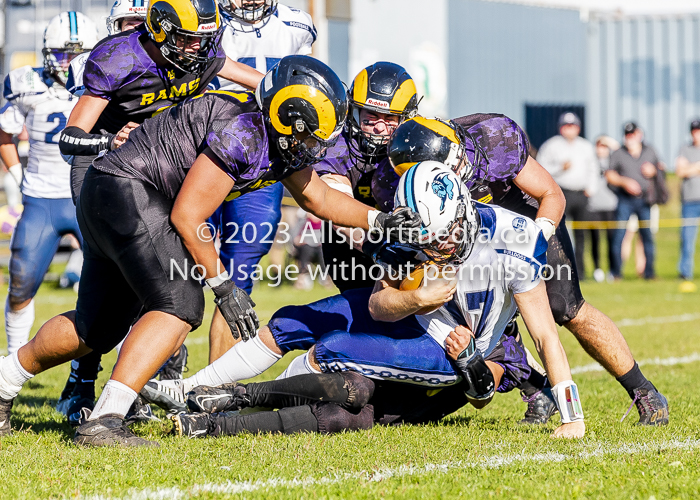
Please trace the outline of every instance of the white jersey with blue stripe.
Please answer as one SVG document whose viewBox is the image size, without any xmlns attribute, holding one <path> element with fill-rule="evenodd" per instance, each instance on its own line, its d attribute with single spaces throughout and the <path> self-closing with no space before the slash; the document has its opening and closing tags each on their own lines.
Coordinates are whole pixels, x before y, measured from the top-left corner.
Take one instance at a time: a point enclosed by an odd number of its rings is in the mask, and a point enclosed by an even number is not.
<svg viewBox="0 0 700 500">
<path fill-rule="evenodd" d="M 468 258 L 459 266 L 457 290 L 452 301 L 433 312 L 416 318 L 436 342 L 444 347 L 446 338 L 457 325 L 468 326 L 475 336 L 477 347 L 485 357 L 495 348 L 506 326 L 517 310 L 513 295 L 531 290 L 541 281 L 541 269 L 546 263 L 547 243 L 537 225 L 531 219 L 497 206 L 475 203 L 481 223 L 480 233 Z"/>
<path fill-rule="evenodd" d="M 84 93 L 85 89 L 83 81 L 83 76 L 87 60 L 89 56 L 89 51 L 78 55 L 74 58 L 72 60 L 69 67 L 69 71 L 66 86 L 67 90 L 72 94 L 79 97 Z"/>
<path fill-rule="evenodd" d="M 65 88 L 47 76 L 43 69 L 26 66 L 11 71 L 4 80 L 4 96 L 17 111 L 14 116 L 4 113 L 0 116 L 0 126 L 7 134 L 16 135 L 22 131 L 22 125 L 26 125 L 30 145 L 28 163 L 22 184 L 22 192 L 27 196 L 52 199 L 70 198 L 70 165 L 63 160 L 59 151 L 58 140 L 71 112 L 77 101 Z"/>
<path fill-rule="evenodd" d="M 258 24 L 251 24 L 232 19 L 228 20 L 222 39 L 222 46 L 228 58 L 252 67 L 264 74 L 284 57 L 291 55 L 309 55 L 312 51 L 312 45 L 315 41 L 317 34 L 311 18 L 307 13 L 279 3 L 275 12 L 268 18 Z M 239 90 L 244 88 L 220 77 L 221 89 L 230 90 Z"/>
</svg>

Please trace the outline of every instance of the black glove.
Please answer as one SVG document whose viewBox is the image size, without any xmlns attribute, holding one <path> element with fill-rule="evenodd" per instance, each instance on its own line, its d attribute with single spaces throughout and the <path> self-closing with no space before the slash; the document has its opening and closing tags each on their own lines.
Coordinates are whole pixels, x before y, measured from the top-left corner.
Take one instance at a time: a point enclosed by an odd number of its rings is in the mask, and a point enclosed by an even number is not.
<svg viewBox="0 0 700 500">
<path fill-rule="evenodd" d="M 420 215 L 412 210 L 408 207 L 399 207 L 389 214 L 383 213 L 378 214 L 375 223 L 375 228 L 382 231 L 385 242 L 415 243 L 419 241 L 420 229 L 422 223 Z"/>
<path fill-rule="evenodd" d="M 465 382 L 467 386 L 465 390 L 466 395 L 471 399 L 482 400 L 488 399 L 493 396 L 495 389 L 495 382 L 492 372 L 488 367 L 481 353 L 475 346 L 475 339 L 472 337 L 469 345 L 459 356 L 455 363 L 462 374 Z"/>
<path fill-rule="evenodd" d="M 255 336 L 259 327 L 259 320 L 253 308 L 255 304 L 246 292 L 235 285 L 231 280 L 228 280 L 212 289 L 215 295 L 215 302 L 230 328 L 233 336 L 237 340 L 240 336 L 244 342 Z"/>
</svg>

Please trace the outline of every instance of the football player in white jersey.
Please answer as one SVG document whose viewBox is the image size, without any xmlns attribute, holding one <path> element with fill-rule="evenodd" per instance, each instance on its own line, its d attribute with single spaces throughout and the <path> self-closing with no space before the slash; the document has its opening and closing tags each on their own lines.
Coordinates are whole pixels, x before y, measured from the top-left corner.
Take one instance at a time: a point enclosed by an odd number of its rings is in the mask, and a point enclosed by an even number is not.
<svg viewBox="0 0 700 500">
<path fill-rule="evenodd" d="M 305 306 L 288 306 L 278 311 L 254 340 L 238 344 L 211 365 L 184 381 L 149 382 L 141 394 L 156 403 L 182 402 L 185 394 L 199 385 L 214 387 L 257 375 L 290 350 L 314 347 L 306 354 L 293 360 L 281 378 L 320 372 L 355 371 L 381 382 L 399 382 L 436 389 L 462 384 L 468 402 L 480 408 L 491 400 L 495 391 L 508 392 L 529 374 L 525 351 L 518 337 L 506 329 L 519 308 L 551 381 L 555 401 L 562 416 L 562 424 L 553 435 L 560 437 L 582 437 L 585 431 L 580 399 L 549 307 L 541 271 L 546 262 L 547 243 L 534 221 L 499 207 L 472 203 L 468 190 L 456 174 L 438 162 L 424 162 L 409 169 L 399 184 L 395 206 L 408 206 L 420 213 L 423 223 L 421 244 L 383 247 L 376 260 L 393 264 L 393 274 L 408 256 L 422 267 L 422 263 L 433 263 L 446 271 L 449 264 L 454 272 L 446 278 L 425 274 L 425 285 L 402 288 L 403 279 L 380 278 L 372 292 L 367 289 L 354 290 Z M 190 395 L 187 405 L 200 411 L 211 410 L 219 400 L 240 402 L 240 388 L 229 386 L 217 390 L 196 388 Z M 230 426 L 226 416 L 219 416 L 212 426 L 205 416 L 204 429 L 240 428 L 240 422 Z M 197 417 L 175 419 L 180 433 L 192 435 L 187 429 L 201 424 Z M 385 408 L 375 421 L 392 412 Z M 309 412 L 297 415 L 307 419 Z M 497 349 L 506 342 L 509 348 Z"/>
<path fill-rule="evenodd" d="M 8 340 L 8 350 L 11 354 L 26 343 L 34 320 L 34 308 L 33 299 L 53 258 L 62 235 L 72 233 L 81 240 L 70 192 L 70 167 L 59 154 L 58 139 L 77 100 L 65 88 L 69 63 L 77 55 L 92 48 L 97 41 L 97 31 L 93 22 L 81 13 L 72 11 L 62 13 L 51 19 L 44 33 L 43 53 L 44 68 L 21 67 L 9 73 L 5 79 L 4 96 L 16 109 L 28 131 L 30 145 L 28 165 L 22 183 L 24 211 L 14 232 L 11 244 L 10 282 L 5 311 L 5 323 Z M 5 113 L 0 118 L 0 143 L 6 143 L 9 137 L 21 132 L 21 124 L 16 120 L 5 120 Z M 1 148 L 0 154 L 5 165 L 14 165 L 20 162 L 15 149 Z"/>
<path fill-rule="evenodd" d="M 106 23 L 109 36 L 125 31 L 133 29 L 144 22 L 147 10 L 147 4 L 146 0 L 116 0 L 111 9 L 110 14 L 106 19 Z M 66 86 L 67 90 L 78 97 L 86 90 L 83 84 L 83 75 L 89 51 L 74 58 L 70 64 L 68 78 Z"/>
<path fill-rule="evenodd" d="M 265 73 L 287 55 L 308 55 L 317 36 L 311 17 L 306 13 L 271 0 L 218 0 L 221 14 L 226 21 L 226 27 L 222 39 L 222 46 L 227 56 L 234 61 L 245 64 Z M 284 191 L 281 183 L 276 183 L 237 199 L 226 200 L 210 219 L 215 228 L 219 228 L 221 236 L 221 258 L 236 285 L 251 294 L 253 285 L 252 274 L 260 259 L 269 252 L 281 217 L 281 203 Z M 210 362 L 218 358 L 234 344 L 227 325 L 217 310 L 210 331 Z M 219 77 L 221 88 L 227 90 L 240 90 L 241 86 Z M 254 230 L 252 235 L 248 228 L 251 224 Z"/>
</svg>

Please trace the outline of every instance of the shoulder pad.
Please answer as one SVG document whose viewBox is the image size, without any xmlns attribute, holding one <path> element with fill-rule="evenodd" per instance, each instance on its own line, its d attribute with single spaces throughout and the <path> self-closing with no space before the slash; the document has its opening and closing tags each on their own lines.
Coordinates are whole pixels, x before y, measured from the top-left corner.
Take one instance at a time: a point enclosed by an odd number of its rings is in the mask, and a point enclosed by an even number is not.
<svg viewBox="0 0 700 500">
<path fill-rule="evenodd" d="M 83 53 L 73 59 L 70 64 L 68 78 L 66 84 L 66 88 L 71 94 L 81 96 L 85 89 L 83 80 L 83 76 L 85 67 L 89 53 Z"/>
<path fill-rule="evenodd" d="M 30 66 L 23 66 L 10 72 L 5 79 L 3 95 L 6 99 L 10 100 L 15 99 L 24 94 L 39 94 L 48 91 L 48 87 L 44 81 L 43 76 L 43 68 L 33 68 Z"/>
<path fill-rule="evenodd" d="M 314 41 L 316 40 L 317 34 L 312 18 L 308 13 L 280 4 L 275 14 L 285 25 L 303 30 L 311 35 Z"/>
</svg>

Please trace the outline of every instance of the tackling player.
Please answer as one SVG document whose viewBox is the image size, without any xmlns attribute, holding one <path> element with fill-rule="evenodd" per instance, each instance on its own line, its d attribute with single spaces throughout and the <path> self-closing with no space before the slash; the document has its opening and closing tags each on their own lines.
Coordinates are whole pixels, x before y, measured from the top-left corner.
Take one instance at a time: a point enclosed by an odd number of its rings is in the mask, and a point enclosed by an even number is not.
<svg viewBox="0 0 700 500">
<path fill-rule="evenodd" d="M 398 127 L 388 146 L 391 166 L 385 165 L 380 175 L 385 194 L 381 203 L 390 203 L 400 175 L 417 161 L 437 160 L 459 172 L 470 188 L 474 199 L 498 205 L 536 220 L 549 242 L 547 260 L 556 272 L 546 282 L 550 306 L 556 322 L 571 331 L 587 353 L 613 375 L 628 393 L 640 414 L 639 425 L 666 425 L 668 421 L 668 401 L 642 373 L 620 331 L 611 319 L 585 301 L 580 288 L 572 245 L 563 220 L 564 196 L 549 173 L 528 155 L 529 143 L 524 133 L 517 124 L 503 115 L 491 114 L 474 114 L 446 122 L 417 117 Z M 538 404 L 535 393 L 530 399 L 536 418 Z M 489 151 L 499 151 L 495 162 Z"/>
<path fill-rule="evenodd" d="M 309 353 L 293 360 L 282 377 L 303 374 L 352 370 L 376 380 L 402 383 L 414 387 L 399 389 L 402 398 L 392 397 L 389 390 L 369 401 L 382 407 L 373 418 L 382 423 L 423 422 L 438 419 L 469 402 L 480 409 L 491 400 L 495 390 L 506 392 L 517 386 L 520 379 L 530 374 L 524 349 L 517 332 L 505 330 L 518 307 L 552 382 L 554 396 L 562 416 L 562 424 L 553 435 L 560 437 L 582 437 L 585 431 L 579 396 L 549 308 L 541 306 L 547 303 L 545 287 L 539 276 L 547 246 L 539 228 L 532 221 L 502 208 L 473 203 L 457 176 L 438 162 L 424 162 L 410 169 L 399 185 L 396 204 L 419 212 L 423 221 L 420 244 L 391 246 L 378 254 L 381 261 L 388 255 L 410 255 L 414 262 L 454 267 L 456 280 L 435 278 L 438 284 L 419 286 L 411 290 L 400 290 L 402 279 L 380 278 L 370 297 L 368 289 L 354 290 L 305 306 L 288 306 L 278 311 L 259 335 L 273 358 L 295 349 L 314 347 Z M 334 406 L 288 411 L 276 421 L 283 431 L 343 429 L 338 423 L 345 422 L 349 428 L 367 428 L 367 414 L 353 418 L 345 408 Z M 180 432 L 187 435 L 238 433 L 247 425 L 256 425 L 255 415 L 240 418 L 231 415 L 201 416 L 180 415 L 173 417 Z M 222 409 L 222 403 L 246 393 L 236 386 L 217 390 L 197 388 L 188 396 L 192 408 L 209 411 Z M 324 390 L 310 391 L 305 379 L 286 381 L 287 395 L 316 393 L 318 401 Z M 217 362 L 179 385 L 215 380 Z M 416 385 L 446 391 L 438 398 Z M 367 394 L 362 383 L 351 379 L 347 381 L 358 388 L 357 394 Z M 406 261 L 391 259 L 393 267 Z M 459 389 L 449 389 L 462 380 Z M 247 370 L 239 365 L 228 369 Z"/>
<path fill-rule="evenodd" d="M 74 66 L 71 87 L 82 94 L 60 138 L 61 152 L 72 161 L 71 184 L 73 202 L 77 199 L 85 172 L 96 156 L 123 144 L 131 130 L 150 116 L 190 96 L 201 94 L 218 74 L 226 75 L 254 88 L 262 75 L 250 68 L 227 58 L 220 47 L 221 28 L 216 0 L 164 0 L 150 2 L 146 10 L 141 0 L 117 0 L 106 23 L 111 36 L 101 41 L 89 55 L 82 70 L 78 63 Z M 73 417 L 83 407 L 91 408 L 94 404 L 95 393 L 94 382 L 97 377 L 101 355 L 94 353 L 75 362 L 57 408 L 65 410 L 70 421 L 77 423 Z M 163 376 L 180 377 L 186 362 L 186 350 L 184 346 L 169 362 Z M 143 19 L 134 25 L 143 13 Z"/>
<path fill-rule="evenodd" d="M 48 321 L 25 347 L 0 362 L 0 433 L 11 433 L 9 420 L 12 404 L 23 384 L 37 373 L 92 351 L 107 352 L 123 339 L 142 307 L 145 312 L 131 329 L 123 345 L 114 371 L 91 415 L 76 431 L 75 443 L 86 445 L 117 445 L 136 446 L 152 444 L 132 434 L 122 419 L 145 383 L 182 343 L 189 332 L 201 324 L 204 311 L 204 295 L 198 278 L 203 274 L 233 335 L 247 340 L 256 334 L 257 320 L 250 297 L 232 283 L 222 266 L 205 221 L 231 192 L 246 193 L 281 179 L 302 207 L 322 218 L 387 234 L 420 225 L 419 216 L 405 208 L 387 216 L 328 188 L 310 168 L 341 132 L 347 111 L 346 93 L 338 77 L 323 63 L 305 56 L 288 56 L 263 78 L 254 97 L 250 93 L 208 92 L 161 113 L 132 132 L 126 145 L 97 159 L 87 173 L 76 211 L 87 245 L 77 309 Z"/>
<path fill-rule="evenodd" d="M 33 298 L 43 280 L 63 235 L 72 233 L 82 242 L 74 207 L 70 199 L 70 167 L 60 156 L 58 139 L 77 100 L 65 88 L 68 66 L 72 59 L 82 52 L 90 50 L 97 42 L 97 31 L 92 21 L 81 13 L 72 11 L 62 13 L 51 19 L 44 33 L 43 50 L 44 68 L 21 67 L 10 72 L 5 79 L 3 95 L 15 109 L 12 120 L 8 112 L 0 115 L 0 156 L 5 164 L 13 167 L 21 162 L 11 139 L 26 126 L 30 143 L 28 166 L 22 184 L 24 210 L 13 233 L 9 268 L 10 281 L 5 310 L 5 325 L 8 341 L 8 353 L 12 354 L 27 342 L 35 317 Z"/>
<path fill-rule="evenodd" d="M 355 78 L 349 91 L 350 110 L 347 125 L 337 145 L 330 150 L 328 156 L 313 168 L 329 186 L 347 194 L 374 208 L 379 208 L 373 194 L 374 177 L 379 164 L 387 161 L 386 146 L 392 133 L 399 124 L 417 113 L 418 100 L 414 81 L 402 66 L 388 62 L 378 62 L 363 69 Z M 374 286 L 374 280 L 367 274 L 373 263 L 371 259 L 349 243 L 362 241 L 357 232 L 346 228 L 332 228 L 331 223 L 325 223 L 322 244 L 324 261 L 335 284 L 341 292 L 350 289 Z"/>
<path fill-rule="evenodd" d="M 228 58 L 266 73 L 286 55 L 309 55 L 317 35 L 310 16 L 306 13 L 278 3 L 277 0 L 219 0 L 219 7 L 226 24 L 222 38 L 222 47 Z M 213 215 L 212 220 L 214 227 L 220 231 L 220 255 L 235 284 L 250 294 L 253 287 L 253 272 L 260 259 L 269 252 L 281 217 L 280 207 L 284 189 L 281 183 L 275 183 L 241 198 L 229 197 Z M 215 311 L 210 330 L 210 362 L 218 358 L 232 346 L 233 339 L 228 333 L 226 322 L 219 313 Z M 240 90 L 241 86 L 220 77 L 221 88 L 227 90 Z M 252 236 L 250 226 L 258 228 Z"/>
</svg>

